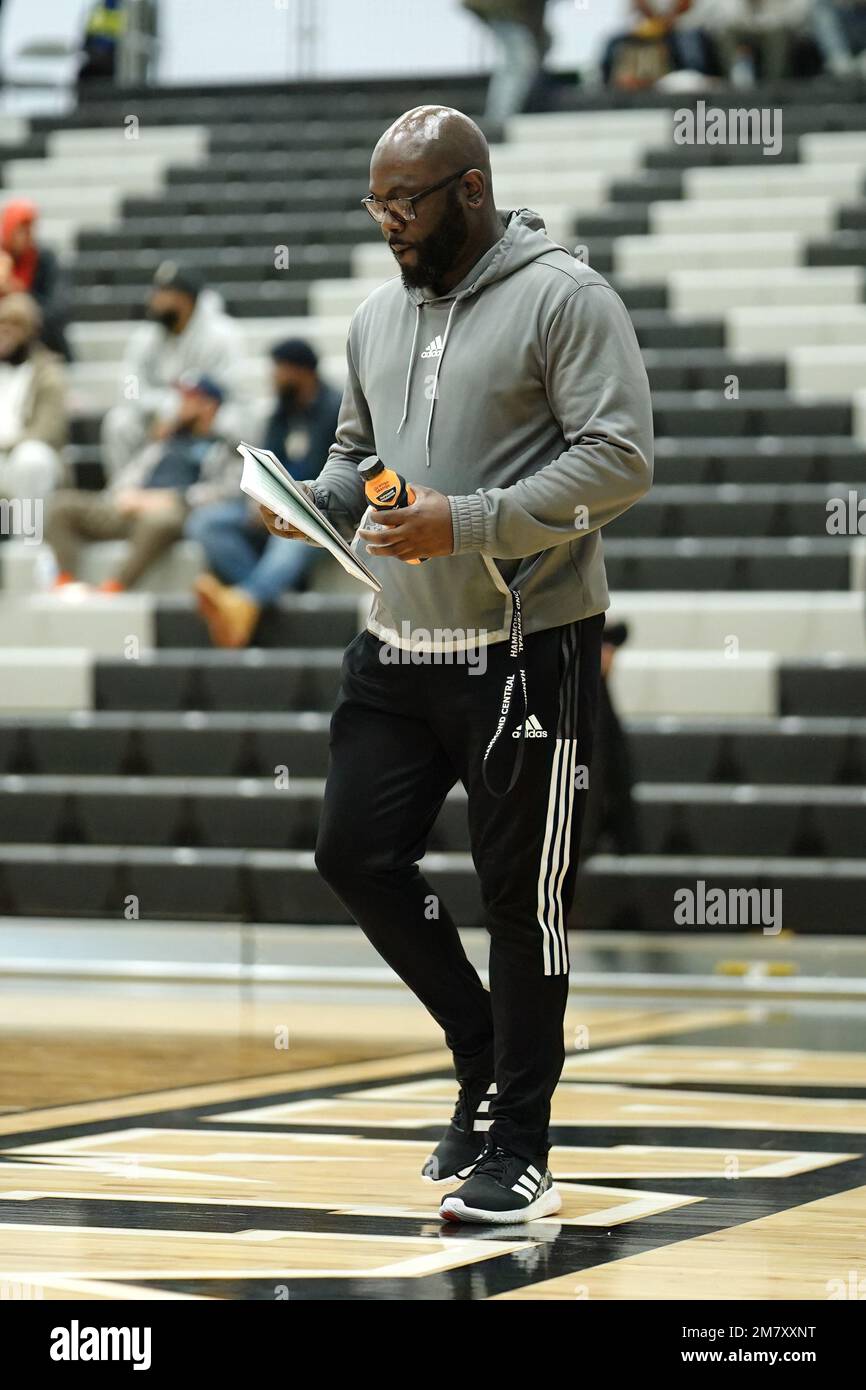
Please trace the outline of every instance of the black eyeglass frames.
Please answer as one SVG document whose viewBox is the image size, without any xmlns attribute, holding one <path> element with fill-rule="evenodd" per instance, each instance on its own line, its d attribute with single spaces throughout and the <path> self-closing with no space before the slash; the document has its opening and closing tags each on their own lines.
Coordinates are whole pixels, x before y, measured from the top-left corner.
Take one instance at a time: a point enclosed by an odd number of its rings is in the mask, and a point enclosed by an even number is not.
<svg viewBox="0 0 866 1390">
<path fill-rule="evenodd" d="M 375 222 L 382 224 L 388 212 L 403 222 L 409 222 L 416 217 L 415 205 L 417 201 L 443 188 L 468 172 L 471 165 L 452 174 L 416 194 L 404 197 L 382 200 L 375 198 L 373 194 L 369 194 L 360 201 Z"/>
</svg>

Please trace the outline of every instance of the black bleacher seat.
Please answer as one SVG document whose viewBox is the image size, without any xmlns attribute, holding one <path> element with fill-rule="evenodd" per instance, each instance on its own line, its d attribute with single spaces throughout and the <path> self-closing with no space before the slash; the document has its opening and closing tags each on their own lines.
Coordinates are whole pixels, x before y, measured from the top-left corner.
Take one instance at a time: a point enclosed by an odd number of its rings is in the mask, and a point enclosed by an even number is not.
<svg viewBox="0 0 866 1390">
<path fill-rule="evenodd" d="M 779 700 L 781 714 L 862 717 L 866 711 L 866 662 L 850 659 L 840 660 L 830 657 L 817 657 L 813 660 L 785 661 L 781 664 L 779 674 Z"/>
</svg>

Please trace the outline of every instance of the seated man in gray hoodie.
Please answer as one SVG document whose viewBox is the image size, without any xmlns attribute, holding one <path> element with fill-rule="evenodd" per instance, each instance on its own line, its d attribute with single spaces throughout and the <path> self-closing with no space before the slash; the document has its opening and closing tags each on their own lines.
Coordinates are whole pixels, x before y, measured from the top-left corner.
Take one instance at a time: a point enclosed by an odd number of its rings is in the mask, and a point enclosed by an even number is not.
<svg viewBox="0 0 866 1390">
<path fill-rule="evenodd" d="M 107 480 L 111 481 L 147 442 L 165 438 L 172 428 L 178 403 L 177 382 L 183 378 L 206 375 L 219 382 L 225 399 L 220 412 L 220 430 L 240 436 L 244 433 L 239 375 L 243 359 L 243 343 L 238 325 L 224 312 L 221 297 L 203 286 L 194 270 L 166 260 L 156 270 L 148 302 L 147 321 L 135 328 L 122 364 L 117 403 L 107 412 L 102 425 L 102 461 Z"/>
<path fill-rule="evenodd" d="M 364 629 L 347 649 L 330 738 L 331 758 L 316 852 L 318 869 L 376 948 L 441 1025 L 461 1088 L 452 1121 L 423 1168 L 432 1181 L 468 1178 L 439 1208 L 445 1219 L 511 1224 L 551 1214 L 561 1203 L 548 1168 L 550 1102 L 564 1062 L 563 1020 L 568 988 L 568 926 L 589 770 L 607 589 L 599 530 L 647 492 L 652 477 L 652 420 L 647 377 L 628 312 L 605 279 L 548 238 L 538 214 L 495 207 L 487 145 L 475 123 L 453 109 L 427 105 L 406 113 L 385 132 L 373 152 L 366 208 L 380 226 L 402 272 L 366 298 L 349 326 L 347 379 L 335 441 L 319 478 L 308 483 L 311 498 L 363 555 L 380 584 Z M 455 920 L 418 865 L 443 800 L 459 779 L 467 790 L 469 837 L 490 944 L 489 992 L 465 954 Z M 359 467 L 375 456 L 409 482 L 415 502 L 369 516 Z M 292 535 L 265 512 L 272 533 Z M 474 919 L 471 892 L 460 916 Z"/>
</svg>

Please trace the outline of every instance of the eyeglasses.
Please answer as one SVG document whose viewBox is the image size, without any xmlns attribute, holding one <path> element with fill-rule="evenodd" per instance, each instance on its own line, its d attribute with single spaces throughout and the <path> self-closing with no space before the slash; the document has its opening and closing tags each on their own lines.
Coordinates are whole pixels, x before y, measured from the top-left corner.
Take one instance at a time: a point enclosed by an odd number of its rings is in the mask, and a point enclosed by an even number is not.
<svg viewBox="0 0 866 1390">
<path fill-rule="evenodd" d="M 431 186 L 411 196 L 384 200 L 377 199 L 371 193 L 361 200 L 362 205 L 377 223 L 382 224 L 389 212 L 403 223 L 416 219 L 415 202 L 443 188 L 468 172 L 472 165 L 467 167 L 443 179 Z"/>
</svg>

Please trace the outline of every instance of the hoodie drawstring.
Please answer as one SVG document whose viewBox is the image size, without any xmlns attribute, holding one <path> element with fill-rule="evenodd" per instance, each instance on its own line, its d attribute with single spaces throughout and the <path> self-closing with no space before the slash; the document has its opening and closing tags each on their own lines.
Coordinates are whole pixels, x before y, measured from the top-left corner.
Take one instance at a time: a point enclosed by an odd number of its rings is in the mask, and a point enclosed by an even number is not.
<svg viewBox="0 0 866 1390">
<path fill-rule="evenodd" d="M 420 322 L 421 302 L 416 304 L 416 317 L 412 343 L 409 356 L 404 396 L 403 414 L 397 430 L 398 435 L 402 430 L 408 415 L 409 393 L 414 366 L 415 354 Z"/>
<path fill-rule="evenodd" d="M 445 331 L 442 342 L 442 348 L 437 363 L 433 384 L 425 441 L 426 466 L 430 468 L 430 441 L 435 405 L 437 397 L 439 375 L 447 344 L 453 315 L 459 302 L 456 298 L 452 302 L 447 318 Z M 414 356 L 414 343 L 413 345 L 413 358 Z"/>
</svg>

